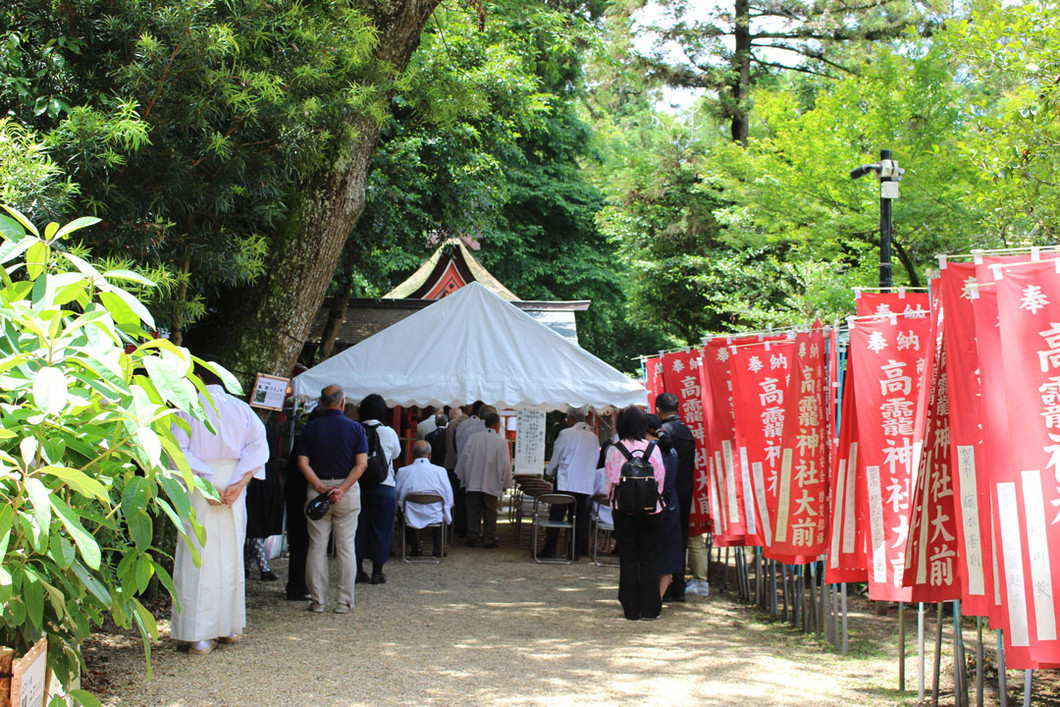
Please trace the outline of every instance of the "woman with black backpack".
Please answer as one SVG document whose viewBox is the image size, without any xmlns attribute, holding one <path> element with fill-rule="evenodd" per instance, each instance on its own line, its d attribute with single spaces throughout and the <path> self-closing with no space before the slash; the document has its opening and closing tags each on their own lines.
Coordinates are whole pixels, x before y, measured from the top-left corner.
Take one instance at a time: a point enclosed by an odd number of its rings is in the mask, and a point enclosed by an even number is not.
<svg viewBox="0 0 1060 707">
<path fill-rule="evenodd" d="M 628 406 L 619 412 L 616 423 L 618 442 L 608 448 L 605 464 L 605 476 L 612 509 L 620 563 L 619 598 L 625 617 L 630 620 L 654 620 L 661 614 L 661 602 L 657 556 L 662 532 L 661 497 L 665 480 L 665 470 L 662 456 L 655 442 L 646 440 L 648 429 L 648 414 L 637 406 Z"/>
<path fill-rule="evenodd" d="M 357 410 L 368 440 L 368 465 L 360 480 L 361 510 L 356 533 L 356 552 L 358 567 L 356 583 L 384 584 L 387 580 L 382 568 L 390 555 L 396 509 L 395 474 L 393 460 L 399 457 L 401 450 L 399 438 L 396 431 L 382 423 L 387 414 L 387 407 L 384 399 L 379 394 L 370 394 L 362 400 Z M 371 561 L 372 571 L 370 576 L 363 570 L 366 559 Z"/>
</svg>

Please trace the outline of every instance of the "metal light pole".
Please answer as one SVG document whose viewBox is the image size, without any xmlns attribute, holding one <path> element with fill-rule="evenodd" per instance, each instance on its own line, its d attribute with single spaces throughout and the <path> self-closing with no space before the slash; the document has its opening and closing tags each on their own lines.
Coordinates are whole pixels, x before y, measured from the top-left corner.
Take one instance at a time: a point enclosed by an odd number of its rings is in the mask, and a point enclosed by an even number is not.
<svg viewBox="0 0 1060 707">
<path fill-rule="evenodd" d="M 879 286 L 888 291 L 893 285 L 891 259 L 891 238 L 892 228 L 891 201 L 899 197 L 899 184 L 904 172 L 892 158 L 892 152 L 888 149 L 881 149 L 879 162 L 859 166 L 850 172 L 851 179 L 857 179 L 870 173 L 874 173 L 880 183 L 880 249 Z"/>
</svg>

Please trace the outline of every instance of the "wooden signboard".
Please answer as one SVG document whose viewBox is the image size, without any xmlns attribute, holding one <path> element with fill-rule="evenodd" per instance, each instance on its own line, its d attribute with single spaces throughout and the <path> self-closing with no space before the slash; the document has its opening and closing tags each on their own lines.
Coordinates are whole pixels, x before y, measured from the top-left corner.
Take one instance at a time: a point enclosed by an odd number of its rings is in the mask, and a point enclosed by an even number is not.
<svg viewBox="0 0 1060 707">
<path fill-rule="evenodd" d="M 47 646 L 46 638 L 42 637 L 25 655 L 15 660 L 13 651 L 6 648 L 0 648 L 0 707 L 45 707 L 47 695 L 45 683 Z"/>
<path fill-rule="evenodd" d="M 279 411 L 283 410 L 283 405 L 290 382 L 290 378 L 283 378 L 259 373 L 256 377 L 249 402 L 252 407 Z"/>
</svg>

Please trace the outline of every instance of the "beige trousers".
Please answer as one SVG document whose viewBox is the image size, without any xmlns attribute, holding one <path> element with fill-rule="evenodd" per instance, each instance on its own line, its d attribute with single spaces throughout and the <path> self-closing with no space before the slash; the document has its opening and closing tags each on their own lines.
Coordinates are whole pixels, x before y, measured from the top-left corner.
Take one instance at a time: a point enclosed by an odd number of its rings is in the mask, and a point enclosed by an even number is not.
<svg viewBox="0 0 1060 707">
<path fill-rule="evenodd" d="M 327 549 L 329 536 L 333 534 L 339 572 L 337 601 L 354 606 L 354 590 L 357 566 L 355 554 L 355 537 L 361 504 L 359 484 L 354 484 L 352 488 L 344 494 L 340 502 L 332 505 L 328 512 L 322 519 L 315 521 L 307 518 L 309 545 L 306 566 L 306 585 L 314 603 L 325 605 L 329 584 Z M 328 487 L 339 486 L 343 479 L 321 480 Z M 317 496 L 318 492 L 310 486 L 307 492 L 307 501 Z"/>
</svg>

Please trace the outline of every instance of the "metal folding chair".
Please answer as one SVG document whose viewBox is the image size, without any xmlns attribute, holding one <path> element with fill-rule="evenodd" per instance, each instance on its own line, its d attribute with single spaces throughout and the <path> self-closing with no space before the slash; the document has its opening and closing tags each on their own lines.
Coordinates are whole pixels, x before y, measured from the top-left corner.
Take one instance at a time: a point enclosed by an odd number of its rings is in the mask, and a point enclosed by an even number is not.
<svg viewBox="0 0 1060 707">
<path fill-rule="evenodd" d="M 575 554 L 575 529 L 573 520 L 551 520 L 550 515 L 551 508 L 573 506 L 576 502 L 575 498 L 569 494 L 555 493 L 544 493 L 536 497 L 536 504 L 531 529 L 531 554 L 534 561 L 540 563 L 561 563 L 568 564 L 573 562 Z M 560 531 L 566 531 L 566 545 L 563 557 L 549 558 L 540 557 L 538 553 L 538 528 L 553 529 Z"/>
<path fill-rule="evenodd" d="M 599 513 L 600 507 L 609 507 L 609 498 L 604 494 L 595 494 L 592 499 L 592 514 L 593 534 L 590 554 L 595 565 L 599 566 L 619 564 L 617 557 L 612 557 L 610 553 L 613 546 L 613 537 L 614 525 L 603 520 Z M 604 544 L 604 555 L 600 555 L 601 538 Z"/>
<path fill-rule="evenodd" d="M 407 563 L 440 563 L 446 552 L 448 522 L 447 524 L 444 518 L 444 500 L 441 495 L 429 493 L 409 493 L 405 498 L 404 504 L 401 510 L 401 534 L 402 560 Z M 411 504 L 427 506 L 437 504 L 442 510 L 442 521 L 430 524 L 418 532 L 422 532 L 428 530 L 439 529 L 438 538 L 438 546 L 434 547 L 432 554 L 413 557 L 408 554 L 408 544 L 406 538 L 407 523 L 405 516 L 405 509 Z"/>
</svg>

